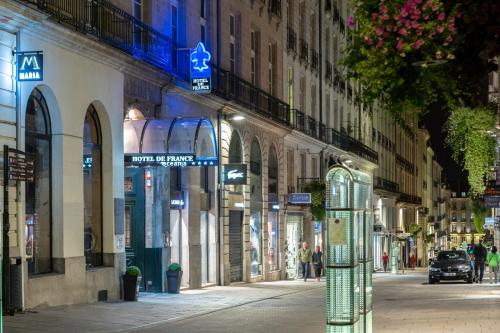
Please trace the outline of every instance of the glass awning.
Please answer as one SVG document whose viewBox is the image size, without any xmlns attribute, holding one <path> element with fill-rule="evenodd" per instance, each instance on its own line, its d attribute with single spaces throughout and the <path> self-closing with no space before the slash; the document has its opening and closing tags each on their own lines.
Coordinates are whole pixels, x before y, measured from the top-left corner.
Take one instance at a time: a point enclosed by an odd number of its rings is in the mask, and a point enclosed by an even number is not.
<svg viewBox="0 0 500 333">
<path fill-rule="evenodd" d="M 171 119 L 141 119 L 124 121 L 124 144 L 125 162 L 127 166 L 144 166 L 151 165 L 174 166 L 212 166 L 217 165 L 217 150 L 215 132 L 211 122 L 207 117 L 195 118 L 184 118 L 178 117 Z"/>
</svg>

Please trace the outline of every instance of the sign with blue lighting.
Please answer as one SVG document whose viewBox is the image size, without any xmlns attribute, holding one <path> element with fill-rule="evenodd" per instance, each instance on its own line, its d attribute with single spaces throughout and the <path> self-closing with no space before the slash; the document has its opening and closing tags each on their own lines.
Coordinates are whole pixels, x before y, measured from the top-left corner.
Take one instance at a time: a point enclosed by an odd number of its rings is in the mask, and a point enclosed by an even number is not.
<svg viewBox="0 0 500 333">
<path fill-rule="evenodd" d="M 21 82 L 24 81 L 43 81 L 43 51 L 33 51 L 31 52 L 16 52 L 17 74 L 17 80 Z"/>
<path fill-rule="evenodd" d="M 288 195 L 288 203 L 294 205 L 306 205 L 311 204 L 311 193 L 292 193 Z"/>
<path fill-rule="evenodd" d="M 203 158 L 198 158 L 194 155 L 190 154 L 175 154 L 157 153 L 153 153 L 149 154 L 145 153 L 146 154 L 126 154 L 124 158 L 125 165 L 129 167 L 154 166 L 172 167 L 205 166 L 217 166 L 217 160 L 212 158 L 211 159 Z"/>
<path fill-rule="evenodd" d="M 497 196 L 484 196 L 484 208 L 500 208 L 500 196 L 496 195 Z"/>
<path fill-rule="evenodd" d="M 199 93 L 207 93 L 211 91 L 211 66 L 210 64 L 211 56 L 210 52 L 206 51 L 204 44 L 200 41 L 195 48 L 191 50 L 190 59 L 190 70 L 192 87 L 192 91 Z"/>
</svg>

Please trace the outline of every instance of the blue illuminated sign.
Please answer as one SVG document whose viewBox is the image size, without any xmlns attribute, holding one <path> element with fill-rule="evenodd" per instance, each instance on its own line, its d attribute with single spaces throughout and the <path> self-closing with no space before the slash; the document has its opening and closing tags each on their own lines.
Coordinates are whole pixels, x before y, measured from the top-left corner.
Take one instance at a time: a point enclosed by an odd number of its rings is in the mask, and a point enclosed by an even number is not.
<svg viewBox="0 0 500 333">
<path fill-rule="evenodd" d="M 130 167 L 153 166 L 174 167 L 181 167 L 196 166 L 200 167 L 205 166 L 217 166 L 217 158 L 209 158 L 197 157 L 191 154 L 179 154 L 157 153 L 143 153 L 141 154 L 126 154 L 124 157 L 125 166 Z"/>
<path fill-rule="evenodd" d="M 211 55 L 205 48 L 204 44 L 201 42 L 199 42 L 195 49 L 191 50 L 190 59 L 191 66 L 190 67 L 191 79 L 192 87 L 192 91 L 200 93 L 209 92 L 211 91 L 211 67 L 210 65 Z"/>
<path fill-rule="evenodd" d="M 294 205 L 292 204 L 299 205 L 306 205 L 311 204 L 311 193 L 292 193 L 288 195 L 288 203 Z"/>
<path fill-rule="evenodd" d="M 43 81 L 43 55 L 42 51 L 34 51 L 32 52 L 16 52 L 17 74 L 17 80 L 21 82 L 24 81 Z"/>
</svg>

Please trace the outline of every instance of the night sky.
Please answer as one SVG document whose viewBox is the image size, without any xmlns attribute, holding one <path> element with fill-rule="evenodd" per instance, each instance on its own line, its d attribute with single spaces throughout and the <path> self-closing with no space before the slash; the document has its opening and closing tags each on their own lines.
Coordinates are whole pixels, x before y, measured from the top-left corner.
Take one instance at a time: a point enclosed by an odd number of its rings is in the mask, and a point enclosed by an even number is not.
<svg viewBox="0 0 500 333">
<path fill-rule="evenodd" d="M 438 107 L 434 108 L 422 117 L 422 122 L 429 131 L 431 138 L 431 145 L 436 155 L 438 161 L 444 170 L 443 181 L 449 185 L 452 190 L 457 192 L 468 191 L 468 185 L 466 173 L 462 171 L 462 167 L 457 164 L 452 157 L 451 148 L 445 144 L 446 133 L 444 130 L 444 126 L 449 115 L 448 112 Z"/>
</svg>

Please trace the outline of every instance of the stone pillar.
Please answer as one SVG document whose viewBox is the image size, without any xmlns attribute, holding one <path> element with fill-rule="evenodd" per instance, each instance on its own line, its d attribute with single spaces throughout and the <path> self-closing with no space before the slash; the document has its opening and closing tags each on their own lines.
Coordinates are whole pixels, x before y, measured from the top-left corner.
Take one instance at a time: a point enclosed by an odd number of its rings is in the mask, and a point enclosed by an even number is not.
<svg viewBox="0 0 500 333">
<path fill-rule="evenodd" d="M 202 288 L 202 278 L 201 261 L 202 257 L 201 253 L 200 234 L 200 168 L 194 167 L 187 167 L 183 173 L 185 177 L 183 180 L 185 195 L 187 199 L 187 205 L 188 231 L 189 257 L 189 286 L 191 289 Z"/>
</svg>

